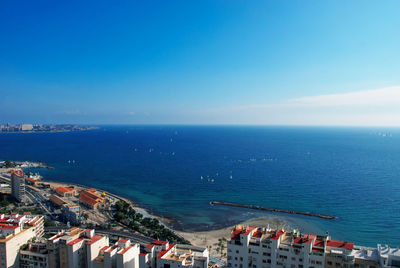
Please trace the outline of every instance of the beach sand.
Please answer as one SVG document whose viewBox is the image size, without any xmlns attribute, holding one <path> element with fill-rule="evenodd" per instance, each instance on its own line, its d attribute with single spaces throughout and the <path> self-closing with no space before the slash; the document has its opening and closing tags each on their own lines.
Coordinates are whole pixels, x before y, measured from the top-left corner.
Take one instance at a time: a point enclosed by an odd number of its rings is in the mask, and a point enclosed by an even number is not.
<svg viewBox="0 0 400 268">
<path fill-rule="evenodd" d="M 188 232 L 174 231 L 179 235 L 191 242 L 192 245 L 208 248 L 211 256 L 217 257 L 222 260 L 226 261 L 226 245 L 221 252 L 221 247 L 218 245 L 221 240 L 225 240 L 229 241 L 231 237 L 231 231 L 234 226 L 228 227 L 216 230 L 200 232 Z M 282 221 L 276 218 L 256 218 L 238 224 L 246 226 L 268 227 L 268 225 L 273 229 L 282 228 L 286 230 L 290 230 L 293 229 Z"/>
<path fill-rule="evenodd" d="M 216 257 L 222 260 L 226 261 L 226 241 L 229 241 L 231 237 L 231 232 L 234 226 L 231 226 L 217 230 L 194 232 L 187 232 L 174 230 L 177 234 L 187 240 L 193 245 L 208 248 L 211 256 Z M 238 224 L 246 226 L 269 227 L 273 229 L 280 229 L 291 230 L 292 228 L 285 222 L 275 217 L 268 218 L 264 217 L 262 218 L 255 218 Z M 145 209 L 138 206 L 129 200 L 114 194 L 108 193 L 115 197 L 126 201 L 133 206 L 136 211 L 143 214 L 146 217 L 156 218 L 167 226 L 171 226 L 173 219 L 158 216 L 150 213 Z M 45 181 L 53 188 L 60 186 L 73 186 L 78 190 L 86 188 L 75 184 L 71 184 L 60 182 L 53 182 Z M 89 217 L 98 220 L 99 222 L 106 221 L 106 218 L 100 220 L 99 211 L 90 211 Z M 220 245 L 222 240 L 224 246 L 222 249 Z"/>
</svg>

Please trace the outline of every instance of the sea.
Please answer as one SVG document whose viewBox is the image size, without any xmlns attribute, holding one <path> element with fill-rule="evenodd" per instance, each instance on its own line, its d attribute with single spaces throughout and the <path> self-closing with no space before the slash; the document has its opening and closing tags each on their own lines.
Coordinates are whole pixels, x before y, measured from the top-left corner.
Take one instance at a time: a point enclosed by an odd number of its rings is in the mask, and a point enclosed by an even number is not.
<svg viewBox="0 0 400 268">
<path fill-rule="evenodd" d="M 303 232 L 324 235 L 328 232 L 333 239 L 353 242 L 358 245 L 375 247 L 377 243 L 400 246 L 400 128 L 285 127 L 275 126 L 168 126 L 106 125 L 90 131 L 50 133 L 0 133 L 0 160 L 42 161 L 55 169 L 38 169 L 44 180 L 75 183 L 106 190 L 128 198 L 155 214 L 175 219 L 173 227 L 179 230 L 202 231 L 225 227 L 253 218 L 263 217 L 280 219 L 294 228 L 298 228 Z M 306 216 L 267 212 L 248 209 L 211 205 L 210 201 L 221 201 L 324 214 L 335 216 L 334 221 Z"/>
</svg>

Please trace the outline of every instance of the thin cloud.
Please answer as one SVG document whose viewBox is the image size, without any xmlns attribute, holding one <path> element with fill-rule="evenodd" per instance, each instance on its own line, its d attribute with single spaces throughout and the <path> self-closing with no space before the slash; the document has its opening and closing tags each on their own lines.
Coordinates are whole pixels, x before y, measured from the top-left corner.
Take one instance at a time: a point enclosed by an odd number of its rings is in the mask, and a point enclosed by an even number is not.
<svg viewBox="0 0 400 268">
<path fill-rule="evenodd" d="M 292 99 L 287 102 L 288 104 L 297 105 L 325 106 L 375 106 L 396 105 L 400 105 L 400 86 L 393 86 L 395 87 L 390 87 L 372 90 L 359 91 L 339 94 L 335 94 L 315 96 L 305 97 L 300 98 Z"/>
<path fill-rule="evenodd" d="M 310 96 L 286 100 L 278 103 L 256 104 L 208 109 L 202 113 L 202 120 L 207 121 L 213 120 L 218 123 L 251 124 L 270 124 L 293 125 L 336 125 L 359 126 L 400 126 L 400 86 L 395 86 L 378 89 L 359 91 L 337 94 L 333 94 L 314 96 Z"/>
</svg>

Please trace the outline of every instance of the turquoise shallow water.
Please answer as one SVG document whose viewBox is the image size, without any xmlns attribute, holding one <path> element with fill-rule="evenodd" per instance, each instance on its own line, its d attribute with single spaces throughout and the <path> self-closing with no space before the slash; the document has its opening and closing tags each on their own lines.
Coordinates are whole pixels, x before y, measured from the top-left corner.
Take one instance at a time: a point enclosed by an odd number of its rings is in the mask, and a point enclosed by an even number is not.
<svg viewBox="0 0 400 268">
<path fill-rule="evenodd" d="M 335 238 L 375 247 L 377 243 L 400 245 L 400 129 L 268 127 L 124 126 L 103 126 L 99 130 L 83 132 L 53 133 L 0 134 L 0 159 L 27 160 L 41 160 L 56 168 L 55 170 L 40 170 L 47 180 L 75 182 L 105 189 L 132 199 L 155 213 L 177 219 L 174 227 L 189 230 L 207 230 L 229 225 L 250 217 L 265 216 L 279 217 L 305 231 L 323 234 L 327 230 Z M 226 201 L 303 211 L 308 211 L 336 216 L 336 220 L 330 221 L 308 217 L 269 213 L 209 205 L 212 200 Z"/>
</svg>

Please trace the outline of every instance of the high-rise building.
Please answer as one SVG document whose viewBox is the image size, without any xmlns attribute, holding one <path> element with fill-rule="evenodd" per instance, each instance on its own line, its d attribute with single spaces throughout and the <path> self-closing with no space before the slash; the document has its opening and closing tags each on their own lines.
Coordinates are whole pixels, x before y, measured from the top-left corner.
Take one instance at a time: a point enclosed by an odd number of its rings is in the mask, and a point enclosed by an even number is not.
<svg viewBox="0 0 400 268">
<path fill-rule="evenodd" d="M 31 124 L 22 124 L 21 126 L 21 130 L 24 131 L 29 131 L 33 130 L 33 125 Z"/>
<path fill-rule="evenodd" d="M 39 237 L 43 236 L 44 222 L 43 216 L 33 215 L 21 215 L 14 213 L 10 215 L 0 214 L 0 268 L 16 268 L 20 267 L 19 259 L 18 256 L 20 248 L 30 240 L 35 237 Z"/>
<path fill-rule="evenodd" d="M 24 173 L 22 170 L 18 169 L 14 170 L 12 170 L 11 175 L 11 192 L 13 197 L 19 202 L 23 201 L 23 200 L 25 196 L 25 184 Z"/>
</svg>

